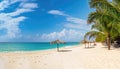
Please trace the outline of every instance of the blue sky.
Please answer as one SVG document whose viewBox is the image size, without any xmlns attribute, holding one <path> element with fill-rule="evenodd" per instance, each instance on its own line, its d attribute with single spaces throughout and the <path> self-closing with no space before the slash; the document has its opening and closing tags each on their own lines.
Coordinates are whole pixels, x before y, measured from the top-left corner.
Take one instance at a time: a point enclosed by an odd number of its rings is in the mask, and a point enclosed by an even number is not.
<svg viewBox="0 0 120 69">
<path fill-rule="evenodd" d="M 3 42 L 48 42 L 56 39 L 60 39 L 66 41 L 78 41 L 82 40 L 85 33 L 86 32 L 90 30 L 90 26 L 87 25 L 86 22 L 88 15 L 92 10 L 89 7 L 88 0 L 0 0 L 0 41 Z"/>
</svg>

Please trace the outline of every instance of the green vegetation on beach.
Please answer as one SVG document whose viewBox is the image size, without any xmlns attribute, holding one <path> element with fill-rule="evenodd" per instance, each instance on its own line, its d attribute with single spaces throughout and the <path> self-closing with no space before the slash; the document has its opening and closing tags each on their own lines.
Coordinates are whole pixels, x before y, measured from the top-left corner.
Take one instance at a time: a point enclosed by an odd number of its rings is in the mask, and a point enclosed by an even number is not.
<svg viewBox="0 0 120 69">
<path fill-rule="evenodd" d="M 113 1 L 107 0 L 90 0 L 89 3 L 91 8 L 95 9 L 95 11 L 91 12 L 88 17 L 88 24 L 91 24 L 92 26 L 91 28 L 92 30 L 86 33 L 84 37 L 85 39 L 90 38 L 88 39 L 95 38 L 95 40 L 101 42 L 106 41 L 108 46 L 108 50 L 110 50 L 110 44 L 113 40 L 114 41 L 119 37 L 120 33 L 120 1 L 118 0 L 111 0 Z"/>
</svg>

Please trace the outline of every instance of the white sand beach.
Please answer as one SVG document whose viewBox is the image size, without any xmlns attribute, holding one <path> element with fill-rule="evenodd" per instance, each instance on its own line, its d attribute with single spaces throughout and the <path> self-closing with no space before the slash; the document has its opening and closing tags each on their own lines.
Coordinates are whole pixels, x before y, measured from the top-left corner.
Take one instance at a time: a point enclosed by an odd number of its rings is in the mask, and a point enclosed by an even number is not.
<svg viewBox="0 0 120 69">
<path fill-rule="evenodd" d="M 50 50 L 46 51 L 23 53 L 24 52 L 20 53 L 0 53 L 0 69 L 120 69 L 120 64 L 119 66 L 120 60 L 120 49 L 116 49 L 112 48 L 112 50 L 107 50 L 107 48 L 99 43 L 98 42 L 97 46 L 91 48 L 87 48 L 85 49 L 83 45 L 75 47 L 65 48 L 61 48 L 62 52 L 56 52 L 56 48 L 55 50 Z"/>
</svg>

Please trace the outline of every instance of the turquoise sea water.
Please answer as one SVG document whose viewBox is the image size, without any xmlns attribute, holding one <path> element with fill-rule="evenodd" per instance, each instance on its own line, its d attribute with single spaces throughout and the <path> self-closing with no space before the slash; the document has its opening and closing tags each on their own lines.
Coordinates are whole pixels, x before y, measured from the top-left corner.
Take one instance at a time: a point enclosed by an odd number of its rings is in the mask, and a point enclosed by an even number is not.
<svg viewBox="0 0 120 69">
<path fill-rule="evenodd" d="M 52 49 L 56 48 L 56 44 L 51 44 L 47 42 L 42 42 L 44 43 L 41 42 L 39 43 L 0 43 L 0 52 L 10 52 L 23 51 L 34 51 L 43 50 Z M 68 42 L 65 44 L 60 44 L 59 47 L 72 46 L 74 46 L 80 43 L 76 42 Z"/>
</svg>

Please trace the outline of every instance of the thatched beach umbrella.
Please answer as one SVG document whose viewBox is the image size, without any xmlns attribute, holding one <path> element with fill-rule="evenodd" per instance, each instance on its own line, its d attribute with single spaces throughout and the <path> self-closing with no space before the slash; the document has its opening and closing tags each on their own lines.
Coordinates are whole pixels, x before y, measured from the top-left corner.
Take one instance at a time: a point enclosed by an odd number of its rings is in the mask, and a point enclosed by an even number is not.
<svg viewBox="0 0 120 69">
<path fill-rule="evenodd" d="M 54 40 L 56 41 L 52 41 L 51 44 L 57 44 L 57 50 L 59 53 L 59 44 L 65 44 L 65 42 L 61 40 Z"/>
<path fill-rule="evenodd" d="M 86 43 L 89 43 L 85 40 L 83 40 L 82 43 L 85 44 L 85 49 L 86 47 Z"/>
</svg>

